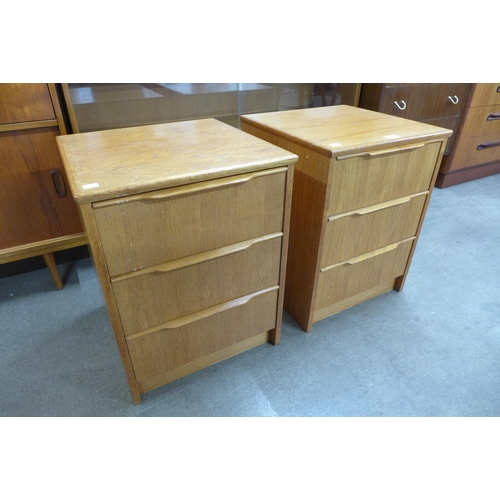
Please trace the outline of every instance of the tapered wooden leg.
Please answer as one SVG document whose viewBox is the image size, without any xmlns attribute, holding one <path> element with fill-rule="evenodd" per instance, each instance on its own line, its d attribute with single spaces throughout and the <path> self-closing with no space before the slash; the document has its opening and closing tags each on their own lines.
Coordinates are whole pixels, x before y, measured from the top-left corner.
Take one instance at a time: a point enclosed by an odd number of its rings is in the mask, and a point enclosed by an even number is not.
<svg viewBox="0 0 500 500">
<path fill-rule="evenodd" d="M 60 290 L 64 287 L 53 255 L 51 252 L 46 254 L 42 254 L 46 265 L 58 290 Z"/>
</svg>

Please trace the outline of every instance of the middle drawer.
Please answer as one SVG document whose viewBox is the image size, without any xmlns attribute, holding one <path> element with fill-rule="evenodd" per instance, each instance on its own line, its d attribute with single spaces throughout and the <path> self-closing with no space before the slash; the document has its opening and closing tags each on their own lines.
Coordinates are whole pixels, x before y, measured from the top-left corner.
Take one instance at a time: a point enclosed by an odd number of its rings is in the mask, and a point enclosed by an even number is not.
<svg viewBox="0 0 500 500">
<path fill-rule="evenodd" d="M 326 225 L 325 238 L 321 260 L 321 267 L 325 267 L 405 239 L 415 236 L 427 196 L 428 191 L 400 198 L 336 216 L 329 217 Z"/>
<path fill-rule="evenodd" d="M 282 230 L 287 167 L 285 167 L 183 186 L 93 204 L 96 221 L 110 276 L 114 276 L 229 245 Z"/>
<path fill-rule="evenodd" d="M 126 335 L 156 327 L 170 321 L 279 284 L 282 233 L 275 233 L 265 237 L 259 238 L 214 251 L 147 269 L 122 278 L 112 279 L 112 285 L 123 326 Z"/>
</svg>

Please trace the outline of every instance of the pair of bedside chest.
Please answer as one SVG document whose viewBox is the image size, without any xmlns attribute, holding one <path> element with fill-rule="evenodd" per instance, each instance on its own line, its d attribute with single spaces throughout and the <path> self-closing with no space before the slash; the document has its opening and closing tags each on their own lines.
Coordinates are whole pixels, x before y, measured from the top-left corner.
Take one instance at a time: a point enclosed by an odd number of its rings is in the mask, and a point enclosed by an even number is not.
<svg viewBox="0 0 500 500">
<path fill-rule="evenodd" d="M 207 119 L 77 134 L 57 139 L 73 195 L 79 207 L 134 403 L 140 402 L 143 393 L 263 343 L 279 344 L 283 307 L 308 332 L 314 322 L 391 289 L 402 290 L 450 130 L 343 105 L 338 106 L 242 116 L 242 131 L 213 119 Z"/>
</svg>

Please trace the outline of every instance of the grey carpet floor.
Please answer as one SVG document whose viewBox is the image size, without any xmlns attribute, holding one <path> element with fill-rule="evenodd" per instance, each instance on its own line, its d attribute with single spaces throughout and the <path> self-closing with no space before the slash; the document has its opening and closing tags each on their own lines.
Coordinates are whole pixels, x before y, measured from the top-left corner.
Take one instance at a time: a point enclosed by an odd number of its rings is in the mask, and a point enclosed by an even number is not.
<svg viewBox="0 0 500 500">
<path fill-rule="evenodd" d="M 390 292 L 317 323 L 311 333 L 306 333 L 285 313 L 280 346 L 263 345 L 143 395 L 143 402 L 136 406 L 132 402 L 97 278 L 90 259 L 81 259 L 58 266 L 66 284 L 62 291 L 55 290 L 48 271 L 44 269 L 0 279 L 0 416 L 147 416 L 151 417 L 370 416 L 428 417 L 433 416 L 500 416 L 500 174 L 434 192 L 406 284 L 402 293 Z"/>
</svg>

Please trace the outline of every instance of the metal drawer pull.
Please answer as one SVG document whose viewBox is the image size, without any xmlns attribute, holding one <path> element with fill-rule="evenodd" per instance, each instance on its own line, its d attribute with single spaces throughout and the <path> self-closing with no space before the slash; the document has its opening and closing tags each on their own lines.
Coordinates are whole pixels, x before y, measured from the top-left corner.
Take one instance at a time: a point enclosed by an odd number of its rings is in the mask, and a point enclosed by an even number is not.
<svg viewBox="0 0 500 500">
<path fill-rule="evenodd" d="M 482 150 L 500 146 L 500 141 L 492 141 L 494 142 L 490 142 L 482 143 L 477 146 L 477 150 Z"/>
<path fill-rule="evenodd" d="M 454 95 L 456 96 L 451 97 L 453 96 L 448 96 L 448 100 L 449 98 L 454 105 L 458 104 L 459 100 L 458 96 Z"/>
<path fill-rule="evenodd" d="M 401 110 L 405 110 L 406 108 L 406 104 L 404 100 L 401 101 L 402 105 L 402 106 L 397 102 L 399 101 L 394 101 L 394 104 Z"/>
<path fill-rule="evenodd" d="M 50 171 L 50 172 L 53 185 L 56 193 L 59 198 L 63 198 L 67 196 L 67 190 L 65 184 L 63 175 L 59 169 L 54 169 Z"/>
<path fill-rule="evenodd" d="M 488 115 L 487 120 L 487 121 L 498 120 L 500 119 L 500 113 L 492 113 Z"/>
<path fill-rule="evenodd" d="M 500 93 L 500 85 L 497 89 L 497 93 Z"/>
</svg>

